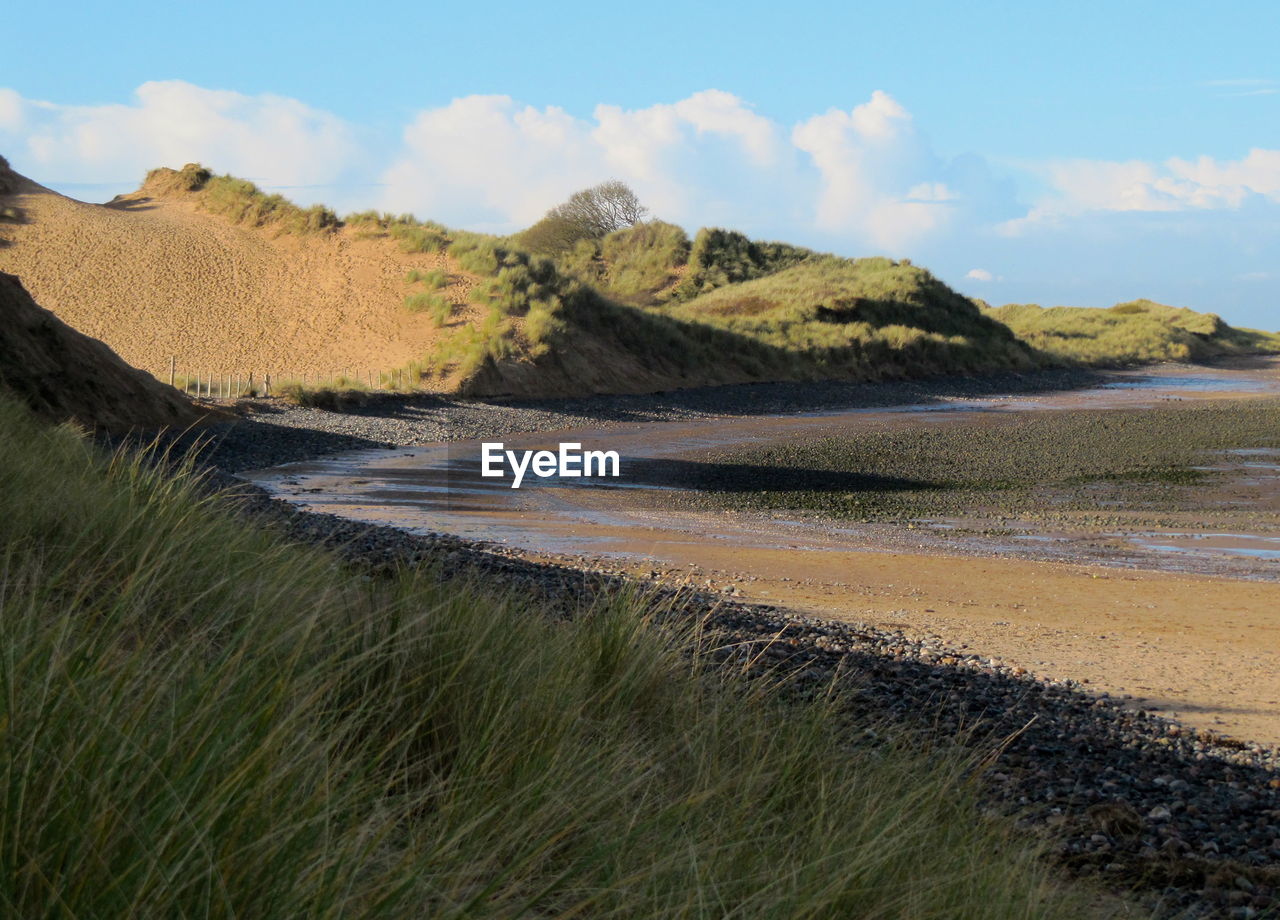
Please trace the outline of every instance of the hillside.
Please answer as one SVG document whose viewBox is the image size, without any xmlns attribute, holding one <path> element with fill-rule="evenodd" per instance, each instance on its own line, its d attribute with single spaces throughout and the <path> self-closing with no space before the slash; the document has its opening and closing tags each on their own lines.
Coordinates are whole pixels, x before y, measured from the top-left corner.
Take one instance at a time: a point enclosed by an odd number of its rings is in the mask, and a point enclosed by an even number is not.
<svg viewBox="0 0 1280 920">
<path fill-rule="evenodd" d="M 17 278 L 0 272 L 0 389 L 16 396 L 40 417 L 52 422 L 73 421 L 85 427 L 124 432 L 134 428 L 185 427 L 198 421 L 208 413 L 149 375 L 126 364 L 104 344 L 77 332 L 34 302 Z"/>
<path fill-rule="evenodd" d="M 1082 307 L 1044 307 L 1013 304 L 983 311 L 986 315 L 1008 326 L 1015 334 L 1053 362 L 1113 366 L 1162 361 L 1193 361 L 1228 355 L 1280 352 L 1280 334 L 1232 327 L 1215 314 L 1168 306 L 1146 300 L 1138 300 L 1103 309 Z"/>
<path fill-rule="evenodd" d="M 17 210 L 21 218 L 0 224 L 0 270 L 20 276 L 35 299 L 70 325 L 109 344 L 129 363 L 167 379 L 171 355 L 177 359 L 179 374 L 273 372 L 277 377 L 388 369 L 403 365 L 431 348 L 438 330 L 403 308 L 409 270 L 449 267 L 440 253 L 406 253 L 388 234 L 330 227 L 302 233 L 271 219 L 257 227 L 254 214 L 243 215 L 245 222 L 210 212 L 209 194 L 185 187 L 174 170 L 155 170 L 139 190 L 101 206 L 74 201 L 3 169 L 12 188 L 0 205 Z M 465 281 L 452 296 L 465 305 Z"/>
<path fill-rule="evenodd" d="M 866 379 L 924 373 L 991 371 L 1030 365 L 1030 357 L 996 324 L 976 322 L 973 305 L 921 272 L 901 292 L 912 300 L 887 323 L 882 309 L 805 305 L 813 334 L 796 337 L 790 309 L 777 316 L 782 335 L 754 324 L 725 321 L 724 311 L 689 303 L 679 311 L 649 310 L 622 293 L 624 287 L 653 303 L 652 286 L 685 298 L 753 279 L 812 257 L 812 252 L 778 244 L 758 244 L 726 231 L 705 231 L 690 248 L 679 243 L 684 232 L 670 225 L 646 225 L 602 246 L 600 256 L 612 262 L 609 277 L 542 259 L 498 238 L 455 232 L 410 218 L 366 213 L 340 220 L 324 207 L 301 209 L 248 183 L 192 164 L 180 170 L 154 169 L 138 191 L 99 206 L 73 201 L 6 170 L 4 204 L 18 215 L 5 226 L 0 268 L 20 275 L 35 296 L 67 322 L 107 342 L 129 361 L 163 377 L 175 357 L 180 375 L 270 373 L 278 379 L 353 377 L 358 381 L 399 368 L 410 386 L 480 395 L 568 395 L 595 392 L 636 392 L 757 380 L 847 377 Z M 824 284 L 834 266 L 855 264 L 840 259 L 820 264 Z M 943 316 L 953 308 L 965 314 L 957 323 Z"/>
<path fill-rule="evenodd" d="M 880 258 L 854 260 L 814 255 L 780 270 L 749 280 L 715 286 L 665 310 L 672 317 L 708 324 L 808 358 L 826 375 L 868 379 L 1030 368 L 1036 363 L 1028 349 L 1005 327 L 983 315 L 977 306 L 916 265 Z"/>
<path fill-rule="evenodd" d="M 172 359 L 180 376 L 271 374 L 276 381 L 392 386 L 482 396 L 551 396 L 636 392 L 769 380 L 880 379 L 1017 370 L 1063 362 L 1115 363 L 1204 353 L 1186 319 L 1166 348 L 1131 348 L 1091 318 L 1073 353 L 1019 308 L 987 313 L 919 266 L 885 259 L 844 259 L 713 227 L 691 240 L 678 226 L 650 220 L 549 253 L 528 252 L 533 229 L 508 239 L 456 231 L 414 218 L 368 212 L 341 218 L 321 206 L 304 209 L 232 176 L 217 176 L 201 166 L 152 170 L 139 190 L 99 206 L 71 200 L 10 171 L 0 159 L 0 269 L 20 276 L 35 298 L 69 324 L 106 343 L 130 363 L 167 380 Z M 1226 326 L 1209 337 L 1224 348 L 1253 348 Z"/>
</svg>

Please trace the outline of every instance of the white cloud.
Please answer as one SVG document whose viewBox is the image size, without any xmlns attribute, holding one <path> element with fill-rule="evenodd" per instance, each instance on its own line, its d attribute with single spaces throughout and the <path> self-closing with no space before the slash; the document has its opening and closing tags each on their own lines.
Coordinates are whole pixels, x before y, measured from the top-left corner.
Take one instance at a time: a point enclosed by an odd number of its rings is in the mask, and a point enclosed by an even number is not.
<svg viewBox="0 0 1280 920">
<path fill-rule="evenodd" d="M 1178 178 L 1211 196 L 1203 199 L 1207 206 L 1214 203 L 1235 207 L 1250 193 L 1261 194 L 1280 202 L 1280 151 L 1254 148 L 1242 160 L 1221 162 L 1204 155 L 1193 162 L 1175 158 L 1168 161 L 1168 169 Z"/>
<path fill-rule="evenodd" d="M 16 91 L 0 87 L 0 131 L 15 132 L 23 126 L 24 118 L 24 102 L 21 96 Z"/>
<path fill-rule="evenodd" d="M 738 138 L 758 166 L 769 166 L 776 160 L 778 139 L 776 126 L 769 120 L 752 112 L 737 97 L 723 91 L 708 90 L 696 93 L 672 106 L 677 115 L 696 130 L 698 134 L 719 134 Z"/>
<path fill-rule="evenodd" d="M 901 105 L 884 91 L 875 90 L 869 102 L 856 106 L 849 115 L 849 122 L 858 134 L 867 139 L 890 139 L 909 128 L 911 116 Z"/>
<path fill-rule="evenodd" d="M 906 200 L 915 201 L 922 201 L 943 202 L 956 200 L 959 196 L 944 183 L 938 182 L 925 182 L 914 186 L 906 192 Z"/>
<path fill-rule="evenodd" d="M 1275 79 L 1257 78 L 1236 78 L 1204 81 L 1201 85 L 1207 87 L 1226 91 L 1215 94 L 1221 98 L 1230 98 L 1273 95 L 1280 94 L 1280 87 Z"/>
<path fill-rule="evenodd" d="M 1053 190 L 1036 204 L 1024 218 L 1008 222 L 1003 229 L 1015 235 L 1038 223 L 1095 212 L 1122 211 L 1155 212 L 1236 209 L 1256 195 L 1280 204 L 1280 150 L 1254 149 L 1241 159 L 1221 161 L 1206 155 L 1190 161 L 1174 157 L 1160 164 L 1144 161 L 1065 160 L 1052 162 L 1036 168 Z"/>
<path fill-rule="evenodd" d="M 975 268 L 970 270 L 965 274 L 965 278 L 968 279 L 983 282 L 991 282 L 997 280 L 997 276 L 985 269 Z"/>
<path fill-rule="evenodd" d="M 147 169 L 160 165 L 178 166 L 198 160 L 212 167 L 274 184 L 293 185 L 329 182 L 351 164 L 358 151 L 351 128 L 334 115 L 310 107 L 297 100 L 268 94 L 249 96 L 230 91 L 210 90 L 181 81 L 143 83 L 130 103 L 93 106 L 73 106 L 23 100 L 11 90 L 0 91 L 0 139 L 14 160 L 40 180 L 70 182 L 139 181 Z"/>
<path fill-rule="evenodd" d="M 377 206 L 480 229 L 510 231 L 529 224 L 573 191 L 613 177 L 631 184 L 656 216 L 690 225 L 723 224 L 773 236 L 795 235 L 821 245 L 898 254 L 952 223 L 956 213 L 991 200 L 997 188 L 980 157 L 947 164 L 932 153 L 904 106 L 881 90 L 849 110 L 832 110 L 788 127 L 760 115 L 741 99 L 723 90 L 704 90 L 681 100 L 633 109 L 601 104 L 585 119 L 554 106 L 535 108 L 503 95 L 473 95 L 416 113 L 402 132 L 400 144 L 379 152 L 358 143 L 359 127 L 293 98 L 207 89 L 180 81 L 143 83 L 128 103 L 75 107 L 25 99 L 12 90 L 0 90 L 0 144 L 21 171 L 53 184 L 118 183 L 120 191 L 134 187 L 148 168 L 198 161 L 271 187 L 283 186 L 303 203 L 319 200 L 341 207 Z M 381 180 L 381 192 L 349 193 L 358 169 Z"/>
<path fill-rule="evenodd" d="M 1210 87 L 1239 87 L 1262 86 L 1274 85 L 1277 81 L 1273 79 L 1263 78 L 1232 78 L 1230 79 L 1219 79 L 1204 81 L 1202 85 Z"/>
<path fill-rule="evenodd" d="M 503 230 L 529 224 L 574 190 L 614 177 L 630 183 L 654 211 L 670 219 L 697 219 L 698 204 L 719 193 L 714 184 L 700 183 L 709 170 L 761 172 L 778 168 L 781 153 L 777 127 L 729 93 L 709 89 L 675 103 L 630 110 L 610 105 L 597 106 L 591 119 L 578 119 L 555 107 L 521 106 L 508 96 L 473 96 L 457 99 L 446 106 L 419 112 L 404 133 L 404 147 L 384 173 L 386 206 L 434 214 L 445 220 L 459 220 L 467 209 L 480 204 L 485 222 Z"/>
<path fill-rule="evenodd" d="M 869 101 L 848 112 L 834 109 L 800 123 L 792 132 L 792 143 L 810 156 L 822 179 L 822 190 L 815 207 L 816 224 L 825 230 L 851 232 L 879 246 L 897 250 L 944 226 L 951 217 L 947 204 L 958 197 L 937 178 L 943 167 L 916 132 L 910 114 L 888 94 L 877 90 Z"/>
</svg>

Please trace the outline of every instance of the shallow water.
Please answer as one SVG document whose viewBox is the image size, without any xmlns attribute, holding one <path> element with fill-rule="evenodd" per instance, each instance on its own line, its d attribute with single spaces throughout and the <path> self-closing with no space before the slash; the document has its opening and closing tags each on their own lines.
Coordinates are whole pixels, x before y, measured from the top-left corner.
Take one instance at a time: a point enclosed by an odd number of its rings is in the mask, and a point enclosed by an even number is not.
<svg viewBox="0 0 1280 920">
<path fill-rule="evenodd" d="M 441 532 L 543 552 L 594 555 L 613 545 L 620 554 L 634 551 L 617 546 L 619 533 L 644 530 L 649 541 L 655 529 L 666 532 L 674 546 L 693 538 L 733 542 L 762 548 L 855 549 L 867 540 L 867 530 L 797 519 L 768 521 L 768 526 L 742 526 L 727 520 L 601 507 L 600 496 L 608 492 L 636 494 L 679 487 L 642 471 L 656 462 L 678 470 L 684 458 L 713 449 L 853 432 L 865 424 L 923 425 L 952 424 L 984 414 L 1034 410 L 1149 407 L 1198 393 L 1255 395 L 1280 392 L 1280 374 L 1180 367 L 1117 373 L 1106 383 L 1089 389 L 1022 396 L 941 400 L 901 406 L 628 424 L 606 429 L 583 429 L 503 438 L 508 449 L 539 450 L 561 442 L 580 441 L 585 449 L 616 449 L 623 459 L 621 479 L 527 478 L 521 489 L 510 489 L 510 481 L 479 476 L 479 441 L 355 453 L 244 474 L 279 497 L 316 510 L 420 532 Z M 1171 559 L 1170 568 L 1182 568 L 1176 557 L 1234 556 L 1263 560 L 1280 559 L 1280 539 L 1248 534 L 1169 533 L 1105 534 L 1128 542 L 1137 550 Z M 1280 471 L 1280 449 L 1229 451 L 1222 468 L 1245 469 L 1253 481 L 1266 481 Z M 1071 534 L 1023 533 L 1004 538 L 1006 548 L 1036 548 L 1054 555 L 1071 552 Z M 945 522 L 920 522 L 936 533 L 949 527 Z M 970 538 L 957 533 L 957 545 Z"/>
<path fill-rule="evenodd" d="M 1253 534 L 1211 533 L 1148 532 L 1141 534 L 1124 536 L 1132 543 L 1143 548 L 1160 552 L 1181 553 L 1204 555 L 1234 555 L 1269 560 L 1280 559 L 1280 537 Z"/>
</svg>

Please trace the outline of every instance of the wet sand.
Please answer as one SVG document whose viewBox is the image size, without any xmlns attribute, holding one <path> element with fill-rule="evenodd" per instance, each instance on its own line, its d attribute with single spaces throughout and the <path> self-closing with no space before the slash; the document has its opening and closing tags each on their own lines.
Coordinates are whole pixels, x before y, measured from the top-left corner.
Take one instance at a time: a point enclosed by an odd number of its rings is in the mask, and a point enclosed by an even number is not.
<svg viewBox="0 0 1280 920">
<path fill-rule="evenodd" d="M 1132 704 L 1205 728 L 1268 744 L 1280 744 L 1280 588 L 1273 559 L 1247 544 L 1247 565 L 1230 561 L 1239 541 L 1268 535 L 1147 535 L 1110 557 L 1100 550 L 1092 555 L 1110 564 L 1082 564 L 1065 539 L 1060 563 L 1035 559 L 1032 550 L 898 528 L 839 527 L 820 521 L 765 519 L 747 514 L 655 510 L 652 493 L 640 488 L 581 488 L 571 484 L 516 490 L 458 475 L 460 462 L 478 450 L 470 443 L 371 453 L 252 474 L 248 477 L 307 507 L 419 530 L 437 530 L 497 543 L 534 558 L 591 559 L 641 574 L 702 583 L 738 597 L 838 620 L 865 622 L 940 637 L 949 644 L 1049 677 L 1082 679 L 1098 692 L 1132 696 Z M 688 458 L 710 448 L 852 432 L 869 423 L 910 426 L 946 424 L 983 414 L 1074 408 L 1138 408 L 1187 399 L 1249 397 L 1280 392 L 1279 366 L 1272 360 L 1248 369 L 1170 369 L 1122 376 L 1108 389 L 948 403 L 915 408 L 655 423 L 504 439 L 508 446 L 536 447 L 572 440 L 617 450 L 625 457 Z M 1250 575 L 1248 579 L 1167 571 L 1188 566 L 1188 559 L 1213 571 Z M 1279 478 L 1264 462 L 1250 470 L 1268 488 Z"/>
</svg>

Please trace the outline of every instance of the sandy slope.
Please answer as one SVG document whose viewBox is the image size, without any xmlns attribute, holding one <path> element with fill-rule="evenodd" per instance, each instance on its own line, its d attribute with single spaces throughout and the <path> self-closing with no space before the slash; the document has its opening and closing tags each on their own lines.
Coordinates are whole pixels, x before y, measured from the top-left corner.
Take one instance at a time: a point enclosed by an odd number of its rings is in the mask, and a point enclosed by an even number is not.
<svg viewBox="0 0 1280 920">
<path fill-rule="evenodd" d="M 240 227 L 198 210 L 190 198 L 154 195 L 146 188 L 105 205 L 82 204 L 17 176 L 15 193 L 6 197 L 4 203 L 22 209 L 23 221 L 0 226 L 9 243 L 0 247 L 0 270 L 18 275 L 36 300 L 75 328 L 108 344 L 130 363 L 167 379 L 171 355 L 177 358 L 179 373 L 273 373 L 276 377 L 390 369 L 422 356 L 438 334 L 424 316 L 407 312 L 401 303 L 410 289 L 404 278 L 411 268 L 447 267 L 441 254 L 403 254 L 389 238 L 361 239 L 351 230 L 300 237 Z M 451 298 L 465 303 L 465 292 L 456 285 Z"/>
<path fill-rule="evenodd" d="M 39 415 L 54 422 L 73 421 L 87 427 L 119 432 L 168 426 L 182 429 L 210 417 L 209 411 L 195 405 L 183 395 L 125 363 L 104 344 L 78 332 L 35 303 L 16 277 L 0 273 L 0 389 L 15 394 Z"/>
</svg>

